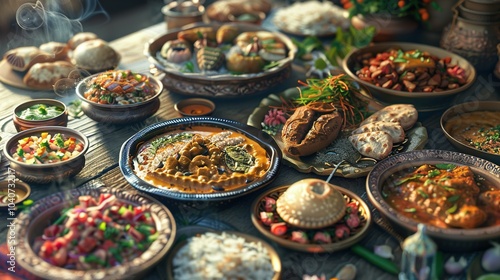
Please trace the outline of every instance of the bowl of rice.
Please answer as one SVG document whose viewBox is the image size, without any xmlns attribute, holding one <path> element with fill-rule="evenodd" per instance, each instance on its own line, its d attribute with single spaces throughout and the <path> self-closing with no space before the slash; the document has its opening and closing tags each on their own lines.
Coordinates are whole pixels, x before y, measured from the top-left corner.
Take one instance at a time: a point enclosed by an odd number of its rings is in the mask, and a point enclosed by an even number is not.
<svg viewBox="0 0 500 280">
<path fill-rule="evenodd" d="M 168 254 L 167 261 L 167 279 L 245 279 L 249 280 L 253 279 L 257 280 L 266 279 L 280 279 L 281 275 L 281 261 L 276 251 L 270 244 L 256 237 L 234 231 L 219 231 L 209 228 L 198 226 L 190 226 L 179 229 L 176 242 L 172 251 Z"/>
</svg>

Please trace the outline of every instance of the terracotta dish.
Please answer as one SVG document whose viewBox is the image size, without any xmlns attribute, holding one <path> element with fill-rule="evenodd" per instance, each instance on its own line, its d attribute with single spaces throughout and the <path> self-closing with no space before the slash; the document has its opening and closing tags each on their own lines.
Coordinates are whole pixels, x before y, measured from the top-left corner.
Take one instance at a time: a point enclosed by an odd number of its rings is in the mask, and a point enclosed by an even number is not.
<svg viewBox="0 0 500 280">
<path fill-rule="evenodd" d="M 34 99 L 22 103 L 15 107 L 13 115 L 13 121 L 17 131 L 19 131 L 42 126 L 62 126 L 66 127 L 68 122 L 68 114 L 66 106 L 63 102 L 53 99 Z M 35 117 L 29 118 L 23 117 L 23 111 L 29 110 L 28 114 Z M 47 112 L 47 107 L 49 107 L 51 112 Z M 38 110 L 34 108 L 38 106 Z"/>
</svg>

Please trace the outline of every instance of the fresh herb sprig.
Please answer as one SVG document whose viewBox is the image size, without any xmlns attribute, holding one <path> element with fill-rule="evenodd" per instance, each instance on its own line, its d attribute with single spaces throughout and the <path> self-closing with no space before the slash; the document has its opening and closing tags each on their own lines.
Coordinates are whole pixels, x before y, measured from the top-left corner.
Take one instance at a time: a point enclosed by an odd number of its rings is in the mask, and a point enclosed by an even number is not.
<svg viewBox="0 0 500 280">
<path fill-rule="evenodd" d="M 301 106 L 314 102 L 332 103 L 343 112 L 343 122 L 342 129 L 348 128 L 352 128 L 358 125 L 369 113 L 363 109 L 367 106 L 360 100 L 354 97 L 353 92 L 355 89 L 348 77 L 343 74 L 335 76 L 330 76 L 324 79 L 307 79 L 306 82 L 299 81 L 299 84 L 303 86 L 298 88 L 300 93 L 299 97 L 293 101 Z"/>
</svg>

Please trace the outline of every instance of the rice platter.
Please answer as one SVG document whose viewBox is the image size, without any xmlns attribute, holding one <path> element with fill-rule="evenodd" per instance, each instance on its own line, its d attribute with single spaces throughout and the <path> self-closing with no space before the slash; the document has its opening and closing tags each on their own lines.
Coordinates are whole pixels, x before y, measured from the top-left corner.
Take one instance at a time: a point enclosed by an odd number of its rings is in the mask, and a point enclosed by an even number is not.
<svg viewBox="0 0 500 280">
<path fill-rule="evenodd" d="M 184 246 L 179 249 L 172 260 L 174 279 L 271 279 L 275 276 L 276 272 L 273 268 L 270 253 L 262 242 L 247 241 L 244 237 L 232 233 L 224 232 L 219 233 L 213 232 L 207 232 L 188 239 Z"/>
</svg>

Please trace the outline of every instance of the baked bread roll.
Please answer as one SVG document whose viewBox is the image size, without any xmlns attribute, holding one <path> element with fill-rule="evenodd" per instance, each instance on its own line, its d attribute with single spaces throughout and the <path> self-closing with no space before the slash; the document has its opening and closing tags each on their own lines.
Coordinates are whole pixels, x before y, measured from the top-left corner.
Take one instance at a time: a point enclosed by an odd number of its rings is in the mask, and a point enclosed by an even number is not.
<svg viewBox="0 0 500 280">
<path fill-rule="evenodd" d="M 69 48 L 73 50 L 76 49 L 77 46 L 86 41 L 87 41 L 100 38 L 94 33 L 90 32 L 81 32 L 76 34 L 68 40 L 67 44 Z"/>
<path fill-rule="evenodd" d="M 341 129 L 343 119 L 333 104 L 320 102 L 314 102 L 307 105 L 297 108 L 290 118 L 286 122 L 283 127 L 281 136 L 285 146 L 284 151 L 288 154 L 294 156 L 304 156 L 312 154 L 328 146 L 336 138 Z"/>
<path fill-rule="evenodd" d="M 290 224 L 301 228 L 314 229 L 326 227 L 334 224 L 344 217 L 346 208 L 346 202 L 341 192 L 324 180 L 310 178 L 301 180 L 291 185 L 276 201 L 276 211 L 283 220 Z"/>
<path fill-rule="evenodd" d="M 120 58 L 117 52 L 104 41 L 100 39 L 93 39 L 82 43 L 74 50 L 73 55 L 74 64 L 78 67 L 93 73 L 95 73 L 113 69 L 117 67 L 119 63 Z"/>
<path fill-rule="evenodd" d="M 56 60 L 49 53 L 45 52 L 34 46 L 27 46 L 23 47 L 20 47 L 7 51 L 4 56 L 5 61 L 10 65 L 13 70 L 22 72 L 26 71 L 36 63 L 45 62 L 50 62 Z"/>
<path fill-rule="evenodd" d="M 68 58 L 68 54 L 69 48 L 67 44 L 59 42 L 52 41 L 40 45 L 39 49 L 45 52 L 50 54 L 56 60 L 67 60 Z"/>
<path fill-rule="evenodd" d="M 72 64 L 66 61 L 56 61 L 54 62 L 38 63 L 34 65 L 30 68 L 26 74 L 23 79 L 24 84 L 25 84 L 31 88 L 41 90 L 51 90 L 54 84 L 59 80 L 63 78 L 67 78 L 72 70 L 76 69 Z"/>
<path fill-rule="evenodd" d="M 414 106 L 410 104 L 396 104 L 385 107 L 376 112 L 363 121 L 359 126 L 369 123 L 379 121 L 394 122 L 398 123 L 402 126 L 404 130 L 408 130 L 417 122 L 418 118 L 418 113 Z"/>
<path fill-rule="evenodd" d="M 373 158 L 379 160 L 387 157 L 391 152 L 393 147 L 393 143 L 390 135 L 383 131 L 375 131 L 373 132 L 367 132 L 359 134 L 352 135 L 348 138 L 351 143 L 356 149 L 361 154 L 365 156 Z"/>
<path fill-rule="evenodd" d="M 352 135 L 364 133 L 368 132 L 383 131 L 387 133 L 391 136 L 393 143 L 397 143 L 402 142 L 405 138 L 405 131 L 399 123 L 393 122 L 378 121 L 376 122 L 368 123 L 359 127 L 351 132 Z"/>
</svg>

